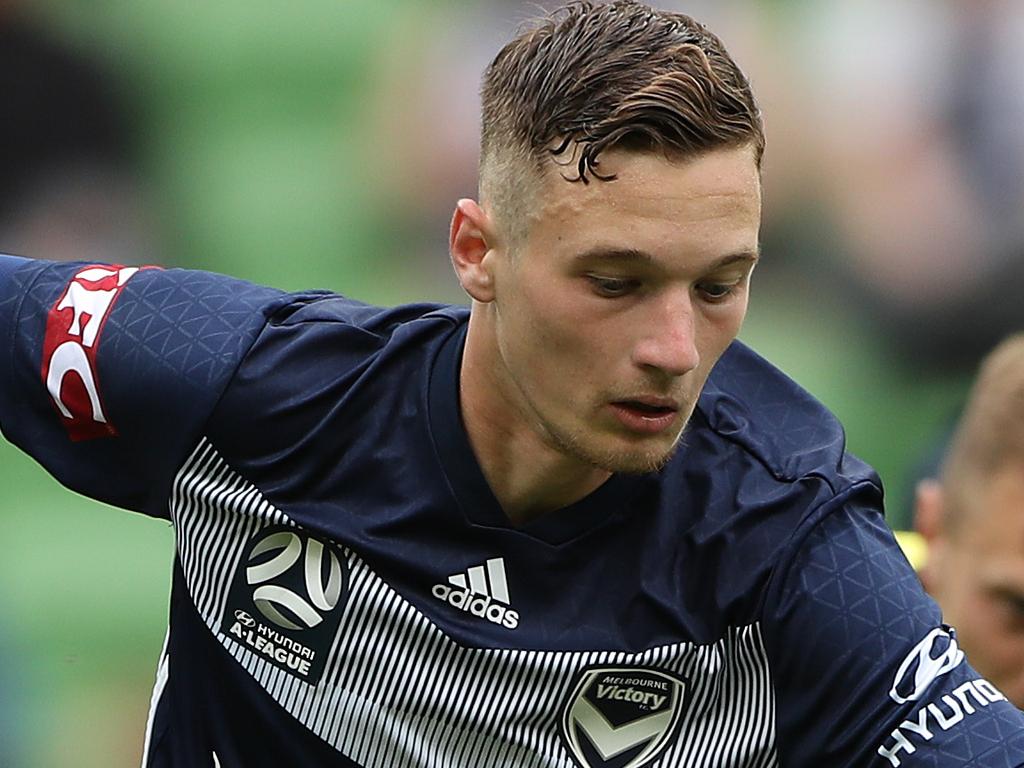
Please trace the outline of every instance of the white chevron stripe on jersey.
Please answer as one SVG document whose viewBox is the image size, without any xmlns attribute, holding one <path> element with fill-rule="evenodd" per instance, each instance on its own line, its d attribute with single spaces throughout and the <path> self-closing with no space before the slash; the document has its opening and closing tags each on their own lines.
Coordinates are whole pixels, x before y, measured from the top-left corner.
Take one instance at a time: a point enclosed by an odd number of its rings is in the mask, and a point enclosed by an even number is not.
<svg viewBox="0 0 1024 768">
<path fill-rule="evenodd" d="M 307 728 L 355 762 L 367 768 L 482 768 L 514 765 L 521 768 L 574 768 L 575 764 L 560 739 L 559 716 L 581 673 L 597 665 L 657 669 L 687 682 L 679 732 L 650 768 L 737 766 L 767 768 L 778 765 L 775 747 L 773 691 L 758 624 L 733 629 L 712 646 L 681 643 L 634 653 L 604 651 L 574 652 L 470 648 L 459 645 L 371 570 L 354 552 L 340 547 L 349 568 L 348 598 L 319 684 L 311 685 L 284 671 L 218 629 L 233 574 L 248 543 L 261 527 L 294 524 L 228 467 L 209 443 L 203 441 L 180 471 L 171 501 L 179 557 L 191 596 L 210 631 L 268 693 Z M 490 598 L 509 604 L 503 561 L 497 558 L 467 571 L 467 587 L 482 575 Z"/>
</svg>

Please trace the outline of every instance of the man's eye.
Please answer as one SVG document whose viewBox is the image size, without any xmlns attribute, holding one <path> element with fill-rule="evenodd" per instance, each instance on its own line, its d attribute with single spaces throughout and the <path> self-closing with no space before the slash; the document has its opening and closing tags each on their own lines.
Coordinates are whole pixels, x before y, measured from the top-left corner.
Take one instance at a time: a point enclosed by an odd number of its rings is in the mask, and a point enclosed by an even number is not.
<svg viewBox="0 0 1024 768">
<path fill-rule="evenodd" d="M 638 281 L 630 279 L 601 277 L 593 275 L 587 276 L 596 294 L 609 298 L 613 298 L 623 296 L 629 293 L 638 287 Z"/>
<path fill-rule="evenodd" d="M 708 299 L 712 301 L 723 300 L 733 293 L 739 283 L 702 283 L 697 286 L 699 291 Z"/>
<path fill-rule="evenodd" d="M 1024 594 L 1015 588 L 1005 587 L 998 587 L 993 591 L 992 596 L 994 603 L 998 608 L 1007 628 L 1011 628 L 1015 632 L 1024 632 Z"/>
<path fill-rule="evenodd" d="M 1006 592 L 1002 597 L 1004 603 L 1016 620 L 1020 621 L 1024 621 L 1024 594 L 1013 592 Z"/>
</svg>

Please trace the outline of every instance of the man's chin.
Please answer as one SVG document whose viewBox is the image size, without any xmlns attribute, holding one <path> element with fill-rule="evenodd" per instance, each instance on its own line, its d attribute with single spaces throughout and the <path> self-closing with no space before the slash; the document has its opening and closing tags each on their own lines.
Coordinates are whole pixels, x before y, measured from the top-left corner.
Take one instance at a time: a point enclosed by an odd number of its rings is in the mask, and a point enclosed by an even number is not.
<svg viewBox="0 0 1024 768">
<path fill-rule="evenodd" d="M 582 457 L 596 467 L 609 472 L 625 474 L 645 474 L 661 470 L 670 460 L 678 448 L 679 440 L 677 439 L 670 445 L 655 445 L 639 446 L 635 445 L 588 452 Z"/>
<path fill-rule="evenodd" d="M 635 453 L 619 456 L 608 462 L 602 468 L 613 473 L 626 474 L 645 474 L 659 471 L 668 463 L 675 451 L 674 447 L 667 451 L 644 453 Z"/>
<path fill-rule="evenodd" d="M 621 433 L 590 434 L 586 440 L 580 433 L 561 433 L 549 431 L 551 437 L 562 452 L 596 468 L 607 472 L 639 475 L 659 471 L 669 462 L 679 445 L 683 434 L 682 430 L 670 441 L 649 436 L 638 440 L 623 437 Z"/>
</svg>

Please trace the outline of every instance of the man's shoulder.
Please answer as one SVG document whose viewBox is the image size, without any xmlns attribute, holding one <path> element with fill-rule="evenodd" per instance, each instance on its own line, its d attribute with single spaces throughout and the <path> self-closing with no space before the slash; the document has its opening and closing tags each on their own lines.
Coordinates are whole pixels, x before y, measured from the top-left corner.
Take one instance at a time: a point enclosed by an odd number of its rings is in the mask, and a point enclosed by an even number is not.
<svg viewBox="0 0 1024 768">
<path fill-rule="evenodd" d="M 420 358 L 432 348 L 432 341 L 438 343 L 465 320 L 468 310 L 456 306 L 428 303 L 407 304 L 385 307 L 370 304 L 327 291 L 312 291 L 284 295 L 249 353 L 249 363 L 269 364 L 278 371 L 317 359 L 323 373 L 328 367 L 335 377 L 347 370 L 385 358 L 396 362 L 417 365 L 423 362 Z M 296 386 L 294 375 L 289 375 L 288 386 Z"/>
<path fill-rule="evenodd" d="M 328 327 L 342 325 L 374 335 L 385 340 L 411 323 L 422 321 L 440 321 L 441 326 L 459 324 L 469 312 L 466 308 L 437 303 L 413 303 L 386 307 L 371 304 L 329 291 L 309 291 L 288 294 L 271 320 L 274 327 L 314 330 L 319 326 Z"/>
<path fill-rule="evenodd" d="M 846 436 L 842 424 L 829 409 L 780 370 L 741 342 L 735 341 L 719 361 L 708 380 L 698 404 L 698 411 L 707 430 L 718 439 L 753 458 L 778 482 L 787 483 L 813 476 L 825 481 L 835 493 L 865 481 L 877 485 L 879 481 L 873 469 L 846 452 Z"/>
<path fill-rule="evenodd" d="M 709 378 L 677 453 L 657 476 L 656 485 L 665 530 L 675 529 L 683 582 L 715 584 L 709 597 L 714 607 L 703 614 L 714 629 L 709 636 L 720 636 L 723 625 L 740 626 L 761 619 L 765 592 L 779 566 L 790 562 L 801 541 L 825 518 L 844 508 L 856 507 L 852 525 L 875 524 L 881 512 L 880 482 L 870 467 L 846 453 L 843 430 L 837 419 L 821 404 L 772 365 L 743 345 L 735 342 L 723 356 Z"/>
<path fill-rule="evenodd" d="M 421 411 L 432 363 L 444 341 L 463 323 L 468 310 L 437 304 L 411 304 L 392 307 L 374 306 L 328 292 L 293 293 L 280 302 L 238 367 L 215 412 L 207 434 L 231 460 L 256 459 L 315 440 L 318 445 L 352 455 L 352 445 L 367 445 L 374 434 L 381 440 L 401 441 L 406 438 L 391 427 L 395 413 Z"/>
</svg>

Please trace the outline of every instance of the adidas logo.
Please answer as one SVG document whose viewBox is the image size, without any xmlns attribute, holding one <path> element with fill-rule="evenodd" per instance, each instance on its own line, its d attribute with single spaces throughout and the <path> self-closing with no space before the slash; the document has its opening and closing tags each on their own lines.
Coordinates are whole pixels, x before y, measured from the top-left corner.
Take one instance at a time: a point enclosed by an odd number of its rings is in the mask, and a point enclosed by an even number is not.
<svg viewBox="0 0 1024 768">
<path fill-rule="evenodd" d="M 510 602 L 503 558 L 488 559 L 485 564 L 469 568 L 465 574 L 460 573 L 448 576 L 448 584 L 435 584 L 431 591 L 432 595 L 458 609 L 512 630 L 518 628 L 519 618 L 518 612 L 508 607 Z"/>
</svg>

